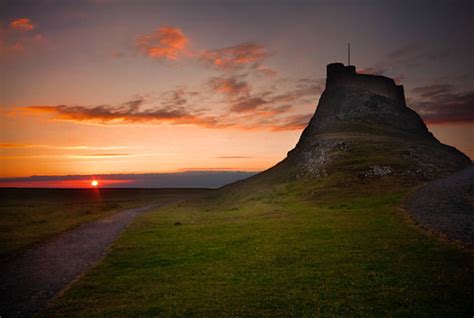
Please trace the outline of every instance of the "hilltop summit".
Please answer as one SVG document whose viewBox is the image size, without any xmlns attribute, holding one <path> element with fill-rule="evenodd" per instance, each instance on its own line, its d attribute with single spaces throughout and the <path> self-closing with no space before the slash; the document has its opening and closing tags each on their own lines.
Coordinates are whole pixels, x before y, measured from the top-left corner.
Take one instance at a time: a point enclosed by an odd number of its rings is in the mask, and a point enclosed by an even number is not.
<svg viewBox="0 0 474 318">
<path fill-rule="evenodd" d="M 326 88 L 322 95 L 315 114 L 306 129 L 300 141 L 304 143 L 309 133 L 318 133 L 344 131 L 360 131 L 363 127 L 354 127 L 355 124 L 366 125 L 369 132 L 373 132 L 373 124 L 387 133 L 391 131 L 396 134 L 402 132 L 414 134 L 420 137 L 433 138 L 420 117 L 412 110 L 406 106 L 403 86 L 395 84 L 394 80 L 385 76 L 362 74 L 357 74 L 354 66 L 345 66 L 340 63 L 334 63 L 327 66 Z"/>
<path fill-rule="evenodd" d="M 447 175 L 471 165 L 471 160 L 461 152 L 454 148 L 440 143 L 429 131 L 420 116 L 406 105 L 403 86 L 397 85 L 393 79 L 383 76 L 357 73 L 355 66 L 345 66 L 340 62 L 327 65 L 326 87 L 320 98 L 315 114 L 303 132 L 295 148 L 289 152 L 286 158 L 275 166 L 250 179 L 256 181 L 282 182 L 294 179 L 305 178 L 313 179 L 338 174 L 342 180 L 350 180 L 350 183 L 374 178 L 391 177 L 411 183 L 433 179 Z"/>
</svg>

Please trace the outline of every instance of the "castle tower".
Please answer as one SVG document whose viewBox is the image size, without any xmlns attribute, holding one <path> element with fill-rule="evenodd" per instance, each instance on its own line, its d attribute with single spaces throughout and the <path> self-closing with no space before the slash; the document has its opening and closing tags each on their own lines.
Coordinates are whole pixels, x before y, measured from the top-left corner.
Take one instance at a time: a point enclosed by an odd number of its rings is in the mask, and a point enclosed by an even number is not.
<svg viewBox="0 0 474 318">
<path fill-rule="evenodd" d="M 384 96 L 398 101 L 404 106 L 406 106 L 405 101 L 404 90 L 402 85 L 396 85 L 393 79 L 384 76 L 364 74 L 357 74 L 355 65 L 350 65 L 346 66 L 341 63 L 332 63 L 327 65 L 326 89 L 330 89 L 334 87 L 340 87 L 342 86 L 361 89 L 368 90 L 378 95 Z"/>
</svg>

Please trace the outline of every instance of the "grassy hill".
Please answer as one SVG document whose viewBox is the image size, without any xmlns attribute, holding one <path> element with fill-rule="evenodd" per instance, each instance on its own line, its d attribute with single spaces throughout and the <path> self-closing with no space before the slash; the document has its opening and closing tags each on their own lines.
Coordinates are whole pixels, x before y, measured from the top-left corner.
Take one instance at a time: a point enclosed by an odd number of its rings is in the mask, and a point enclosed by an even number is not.
<svg viewBox="0 0 474 318">
<path fill-rule="evenodd" d="M 469 316 L 473 313 L 474 272 L 472 251 L 441 240 L 416 227 L 401 208 L 401 202 L 410 189 L 403 184 L 394 185 L 388 176 L 350 187 L 340 187 L 340 175 L 336 174 L 317 180 L 296 180 L 278 184 L 270 191 L 256 188 L 258 178 L 251 185 L 227 188 L 201 199 L 187 202 L 144 215 L 127 230 L 113 246 L 104 262 L 78 281 L 39 316 L 137 316 L 347 316 L 402 316 L 416 317 Z"/>
</svg>

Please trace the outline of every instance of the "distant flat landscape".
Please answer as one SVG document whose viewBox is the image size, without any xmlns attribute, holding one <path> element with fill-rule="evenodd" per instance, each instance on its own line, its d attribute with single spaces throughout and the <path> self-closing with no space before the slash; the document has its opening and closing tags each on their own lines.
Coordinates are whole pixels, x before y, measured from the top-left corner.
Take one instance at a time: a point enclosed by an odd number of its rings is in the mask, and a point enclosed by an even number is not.
<svg viewBox="0 0 474 318">
<path fill-rule="evenodd" d="M 14 188 L 0 188 L 0 258 L 84 223 L 106 217 L 127 208 L 139 207 L 186 194 L 200 193 L 206 190 L 196 189 L 42 189 Z"/>
</svg>

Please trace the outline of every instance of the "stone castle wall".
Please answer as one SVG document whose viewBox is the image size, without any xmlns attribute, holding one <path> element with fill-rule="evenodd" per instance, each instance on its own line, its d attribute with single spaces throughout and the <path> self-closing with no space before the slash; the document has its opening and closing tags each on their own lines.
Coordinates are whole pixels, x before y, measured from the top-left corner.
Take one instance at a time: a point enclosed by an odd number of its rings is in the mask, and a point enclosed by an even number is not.
<svg viewBox="0 0 474 318">
<path fill-rule="evenodd" d="M 398 101 L 405 105 L 405 100 L 403 85 L 396 85 L 393 79 L 386 77 L 377 75 L 357 74 L 356 71 L 355 66 L 345 66 L 341 63 L 333 63 L 328 65 L 327 66 L 327 70 L 326 89 L 334 87 L 345 86 L 367 90 L 379 95 L 381 95 Z"/>
</svg>

